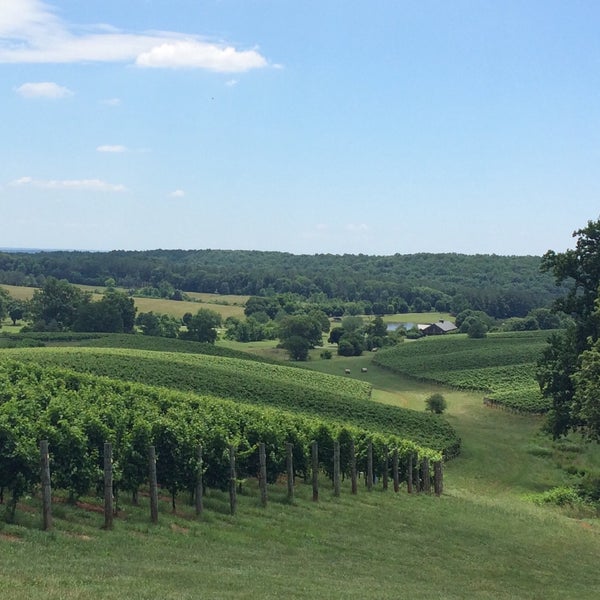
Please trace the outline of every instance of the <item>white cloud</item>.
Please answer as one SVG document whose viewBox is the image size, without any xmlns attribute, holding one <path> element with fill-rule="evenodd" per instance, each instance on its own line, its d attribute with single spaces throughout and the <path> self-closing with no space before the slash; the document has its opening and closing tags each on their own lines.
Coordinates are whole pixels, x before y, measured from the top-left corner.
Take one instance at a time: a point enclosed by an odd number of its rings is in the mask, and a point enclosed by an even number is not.
<svg viewBox="0 0 600 600">
<path fill-rule="evenodd" d="M 369 232 L 370 228 L 367 224 L 364 223 L 356 224 L 351 223 L 346 225 L 346 230 L 351 233 L 365 233 Z"/>
<path fill-rule="evenodd" d="M 231 79 L 226 82 L 226 84 L 227 86 L 232 87 L 236 86 L 238 82 L 236 79 Z"/>
<path fill-rule="evenodd" d="M 29 82 L 22 85 L 15 89 L 17 93 L 26 98 L 36 98 L 59 99 L 69 97 L 73 95 L 72 91 L 65 87 L 53 82 Z"/>
<path fill-rule="evenodd" d="M 256 50 L 239 51 L 230 46 L 223 47 L 196 40 L 177 40 L 162 43 L 139 55 L 136 60 L 136 64 L 141 67 L 200 68 L 223 72 L 238 72 L 266 66 L 266 60 Z"/>
<path fill-rule="evenodd" d="M 208 41 L 196 35 L 186 35 L 175 32 L 159 32 L 125 33 L 109 25 L 104 25 L 79 29 L 59 18 L 49 6 L 39 0 L 3 0 L 0 12 L 0 63 L 67 63 L 88 61 L 95 62 L 130 62 L 142 67 L 169 68 L 196 68 L 222 72 L 240 72 L 267 66 L 267 60 L 256 50 L 240 50 L 228 45 Z"/>
<path fill-rule="evenodd" d="M 185 196 L 185 191 L 180 189 L 174 191 L 169 194 L 169 197 L 174 198 L 181 198 Z"/>
<path fill-rule="evenodd" d="M 98 179 L 82 179 L 60 180 L 37 180 L 30 177 L 22 177 L 10 183 L 12 186 L 19 187 L 25 186 L 48 190 L 64 190 L 87 191 L 116 192 L 121 192 L 126 191 L 126 187 L 121 184 L 114 184 Z"/>
<path fill-rule="evenodd" d="M 123 153 L 127 151 L 126 147 L 122 145 L 101 145 L 96 148 L 97 152 L 110 153 Z"/>
<path fill-rule="evenodd" d="M 109 98 L 111 99 L 106 99 L 102 101 L 102 104 L 107 105 L 105 106 L 115 107 L 120 105 L 122 101 L 118 98 Z"/>
</svg>

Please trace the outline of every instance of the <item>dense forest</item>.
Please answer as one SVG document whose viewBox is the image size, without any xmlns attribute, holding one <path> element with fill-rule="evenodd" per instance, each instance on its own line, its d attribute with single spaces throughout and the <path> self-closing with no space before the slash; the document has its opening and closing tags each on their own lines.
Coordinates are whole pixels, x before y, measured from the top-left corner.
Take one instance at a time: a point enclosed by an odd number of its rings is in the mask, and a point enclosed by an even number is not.
<svg viewBox="0 0 600 600">
<path fill-rule="evenodd" d="M 199 292 L 264 296 L 291 294 L 319 303 L 334 301 L 362 303 L 361 312 L 378 314 L 435 310 L 457 312 L 466 309 L 482 310 L 495 318 L 522 317 L 533 308 L 548 306 L 561 292 L 549 274 L 540 272 L 541 257 L 484 255 L 438 254 L 428 253 L 386 256 L 317 254 L 313 255 L 296 255 L 280 252 L 212 250 L 154 250 L 148 251 L 75 252 L 69 251 L 0 253 L 0 283 L 41 287 L 48 276 L 78 284 L 103 285 L 109 280 L 118 286 L 133 290 L 147 289 L 163 297 L 180 297 L 182 292 Z"/>
</svg>

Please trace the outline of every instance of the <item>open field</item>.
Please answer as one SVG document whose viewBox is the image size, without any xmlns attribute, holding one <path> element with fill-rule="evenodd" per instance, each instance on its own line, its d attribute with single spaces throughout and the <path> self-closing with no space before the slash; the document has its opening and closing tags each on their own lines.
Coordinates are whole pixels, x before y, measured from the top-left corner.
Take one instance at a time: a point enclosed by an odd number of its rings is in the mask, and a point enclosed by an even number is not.
<svg viewBox="0 0 600 600">
<path fill-rule="evenodd" d="M 411 323 L 426 324 L 433 323 L 440 320 L 449 320 L 454 321 L 454 317 L 448 313 L 440 312 L 423 312 L 421 313 L 400 313 L 389 315 L 384 315 L 382 318 L 385 323 Z"/>
<path fill-rule="evenodd" d="M 156 298 L 134 297 L 134 302 L 138 312 L 151 312 L 169 314 L 179 318 L 188 312 L 194 314 L 201 308 L 208 308 L 220 314 L 223 319 L 232 316 L 240 318 L 244 316 L 244 305 L 248 297 L 236 295 L 224 296 L 213 294 L 189 293 L 188 295 L 197 301 L 179 301 Z M 32 298 L 35 288 L 20 286 L 14 286 L 2 284 L 1 287 L 5 288 L 13 298 L 20 300 L 28 300 Z M 76 285 L 81 289 L 91 293 L 99 298 L 105 288 L 94 286 Z"/>
<path fill-rule="evenodd" d="M 194 314 L 202 308 L 209 309 L 218 313 L 225 319 L 230 316 L 244 318 L 244 308 L 242 305 L 226 304 L 222 304 L 214 302 L 209 303 L 171 300 L 156 298 L 134 297 L 134 303 L 139 312 L 151 312 L 169 314 L 179 318 L 188 312 Z"/>
</svg>

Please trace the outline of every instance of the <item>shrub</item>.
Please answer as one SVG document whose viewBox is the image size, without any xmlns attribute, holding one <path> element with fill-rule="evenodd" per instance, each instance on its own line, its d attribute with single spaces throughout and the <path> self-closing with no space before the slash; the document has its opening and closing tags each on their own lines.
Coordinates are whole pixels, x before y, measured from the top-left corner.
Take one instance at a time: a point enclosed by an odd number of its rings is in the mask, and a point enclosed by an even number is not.
<svg viewBox="0 0 600 600">
<path fill-rule="evenodd" d="M 447 407 L 447 403 L 444 397 L 441 393 L 432 393 L 426 400 L 426 406 L 429 411 L 436 414 L 442 414 Z"/>
</svg>

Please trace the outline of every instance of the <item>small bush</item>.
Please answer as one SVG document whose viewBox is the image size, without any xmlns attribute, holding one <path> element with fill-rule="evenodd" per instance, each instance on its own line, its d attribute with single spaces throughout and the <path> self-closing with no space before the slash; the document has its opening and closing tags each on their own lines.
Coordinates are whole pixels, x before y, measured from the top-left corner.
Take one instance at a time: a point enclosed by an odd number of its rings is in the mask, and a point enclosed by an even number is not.
<svg viewBox="0 0 600 600">
<path fill-rule="evenodd" d="M 581 499 L 576 489 L 565 486 L 559 486 L 532 497 L 533 501 L 537 504 L 553 504 L 558 506 L 573 505 L 581 502 Z"/>
<path fill-rule="evenodd" d="M 441 393 L 434 393 L 429 396 L 426 400 L 426 408 L 431 412 L 437 414 L 442 414 L 447 407 L 447 403 L 444 397 Z"/>
<path fill-rule="evenodd" d="M 332 352 L 329 350 L 324 350 L 320 353 L 320 357 L 323 359 L 327 359 L 328 360 L 332 358 Z"/>
</svg>

